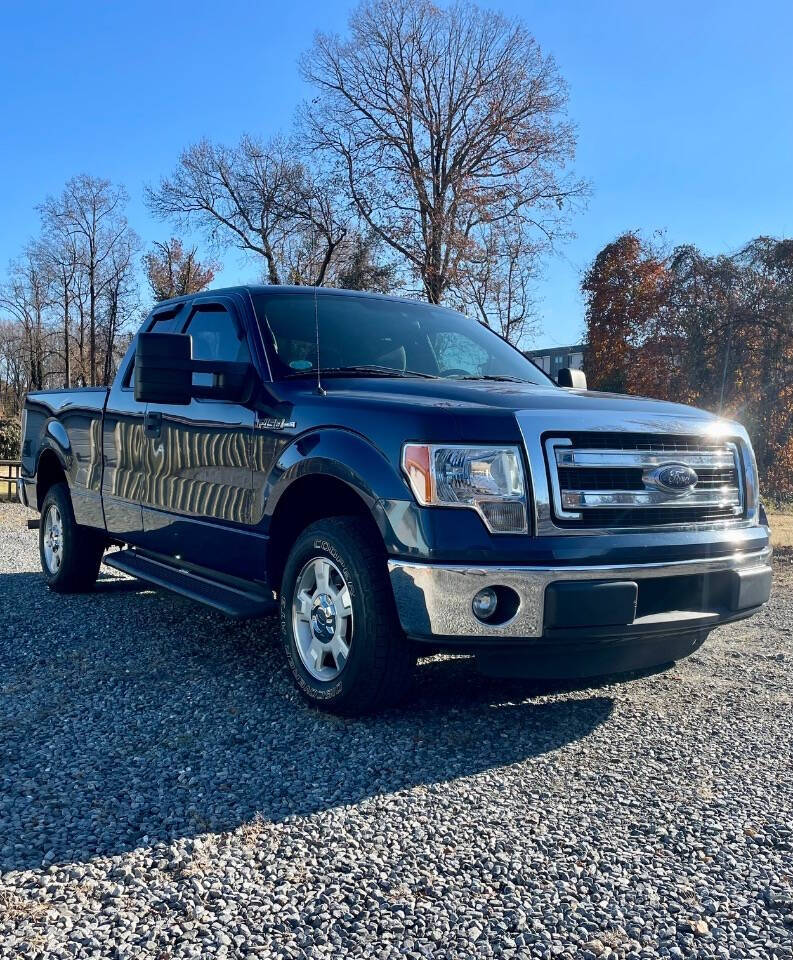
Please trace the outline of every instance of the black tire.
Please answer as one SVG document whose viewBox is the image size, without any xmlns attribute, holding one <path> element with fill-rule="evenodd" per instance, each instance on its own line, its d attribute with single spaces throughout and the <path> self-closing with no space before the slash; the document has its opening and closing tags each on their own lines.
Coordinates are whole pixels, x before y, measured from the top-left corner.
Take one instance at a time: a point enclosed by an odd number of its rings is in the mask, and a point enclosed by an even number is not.
<svg viewBox="0 0 793 960">
<path fill-rule="evenodd" d="M 58 592 L 82 592 L 92 590 L 97 578 L 104 548 L 104 539 L 98 532 L 76 524 L 68 487 L 64 482 L 52 486 L 45 495 L 42 505 L 39 532 L 40 559 L 44 578 L 51 589 Z M 57 564 L 52 549 L 48 551 L 46 545 L 52 531 L 47 521 L 51 513 L 54 523 L 57 516 L 60 533 L 58 539 Z M 50 549 L 53 541 L 49 539 Z"/>
<path fill-rule="evenodd" d="M 375 532 L 369 530 L 359 518 L 339 517 L 321 520 L 308 527 L 296 540 L 287 559 L 280 591 L 280 610 L 282 637 L 288 662 L 298 688 L 308 702 L 325 710 L 349 716 L 365 714 L 400 701 L 410 688 L 415 662 L 415 651 L 402 632 L 387 571 L 383 546 Z M 317 678 L 307 669 L 299 650 L 293 622 L 293 604 L 298 578 L 310 563 L 324 557 L 331 561 L 349 588 L 352 630 L 349 654 L 343 667 L 333 679 L 326 681 Z"/>
</svg>

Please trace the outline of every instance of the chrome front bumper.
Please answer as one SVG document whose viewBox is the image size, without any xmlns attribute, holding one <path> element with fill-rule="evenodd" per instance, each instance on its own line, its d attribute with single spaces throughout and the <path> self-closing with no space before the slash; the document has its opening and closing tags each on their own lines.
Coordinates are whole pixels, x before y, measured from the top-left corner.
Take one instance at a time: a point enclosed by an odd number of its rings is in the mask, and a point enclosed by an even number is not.
<svg viewBox="0 0 793 960">
<path fill-rule="evenodd" d="M 545 591 L 549 585 L 558 582 L 603 581 L 626 581 L 720 573 L 732 570 L 770 573 L 771 547 L 759 551 L 709 559 L 638 565 L 545 567 L 485 567 L 443 566 L 390 559 L 388 566 L 401 624 L 407 635 L 418 639 L 447 638 L 518 639 L 543 637 L 545 628 Z M 519 599 L 518 612 L 506 623 L 494 625 L 480 621 L 473 613 L 472 602 L 475 594 L 483 588 L 499 585 L 515 590 Z M 642 625 L 637 621 L 637 632 Z"/>
</svg>

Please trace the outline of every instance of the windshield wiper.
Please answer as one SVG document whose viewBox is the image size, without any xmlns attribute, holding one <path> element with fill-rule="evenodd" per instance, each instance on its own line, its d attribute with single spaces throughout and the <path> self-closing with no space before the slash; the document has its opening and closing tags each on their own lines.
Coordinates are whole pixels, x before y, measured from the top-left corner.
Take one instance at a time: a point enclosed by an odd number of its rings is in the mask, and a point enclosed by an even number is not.
<svg viewBox="0 0 793 960">
<path fill-rule="evenodd" d="M 498 381 L 522 383 L 532 383 L 532 381 L 517 377 L 506 375 L 468 375 L 464 376 L 458 376 L 449 379 L 468 380 L 472 381 L 475 380 Z"/>
<path fill-rule="evenodd" d="M 314 368 L 297 371 L 287 374 L 288 378 L 311 376 L 316 378 L 318 371 L 320 376 L 346 376 L 351 375 L 374 376 L 401 378 L 417 377 L 421 378 L 438 379 L 435 375 L 417 371 L 407 370 L 403 371 L 393 368 L 377 365 L 346 365 L 348 366 L 323 367 L 318 370 Z"/>
</svg>

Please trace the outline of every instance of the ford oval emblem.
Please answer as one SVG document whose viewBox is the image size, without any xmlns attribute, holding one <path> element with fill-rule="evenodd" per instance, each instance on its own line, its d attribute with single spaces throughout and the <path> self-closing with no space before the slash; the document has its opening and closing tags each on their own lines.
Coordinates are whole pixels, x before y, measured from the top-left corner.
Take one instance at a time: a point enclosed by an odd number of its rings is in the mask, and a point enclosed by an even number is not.
<svg viewBox="0 0 793 960">
<path fill-rule="evenodd" d="M 699 479 L 695 470 L 683 463 L 667 463 L 662 464 L 646 474 L 643 478 L 645 484 L 672 494 L 683 495 L 693 490 Z"/>
</svg>

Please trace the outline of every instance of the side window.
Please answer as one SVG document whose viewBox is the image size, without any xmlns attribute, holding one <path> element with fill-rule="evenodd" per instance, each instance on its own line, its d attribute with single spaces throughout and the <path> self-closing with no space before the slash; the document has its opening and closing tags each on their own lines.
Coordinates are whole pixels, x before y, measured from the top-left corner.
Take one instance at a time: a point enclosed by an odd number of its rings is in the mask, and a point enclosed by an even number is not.
<svg viewBox="0 0 793 960">
<path fill-rule="evenodd" d="M 213 305 L 210 309 L 199 310 L 192 316 L 184 332 L 189 333 L 192 338 L 192 348 L 193 358 L 199 360 L 218 360 L 242 363 L 252 361 L 246 341 L 242 338 L 231 316 L 225 308 Z M 204 373 L 193 373 L 193 384 L 200 386 L 212 386 L 212 374 Z"/>
<path fill-rule="evenodd" d="M 489 354 L 483 347 L 466 336 L 455 331 L 442 331 L 435 335 L 433 347 L 441 373 L 452 370 L 463 371 L 468 375 L 477 376 L 487 373 L 487 366 L 489 359 Z"/>
</svg>

